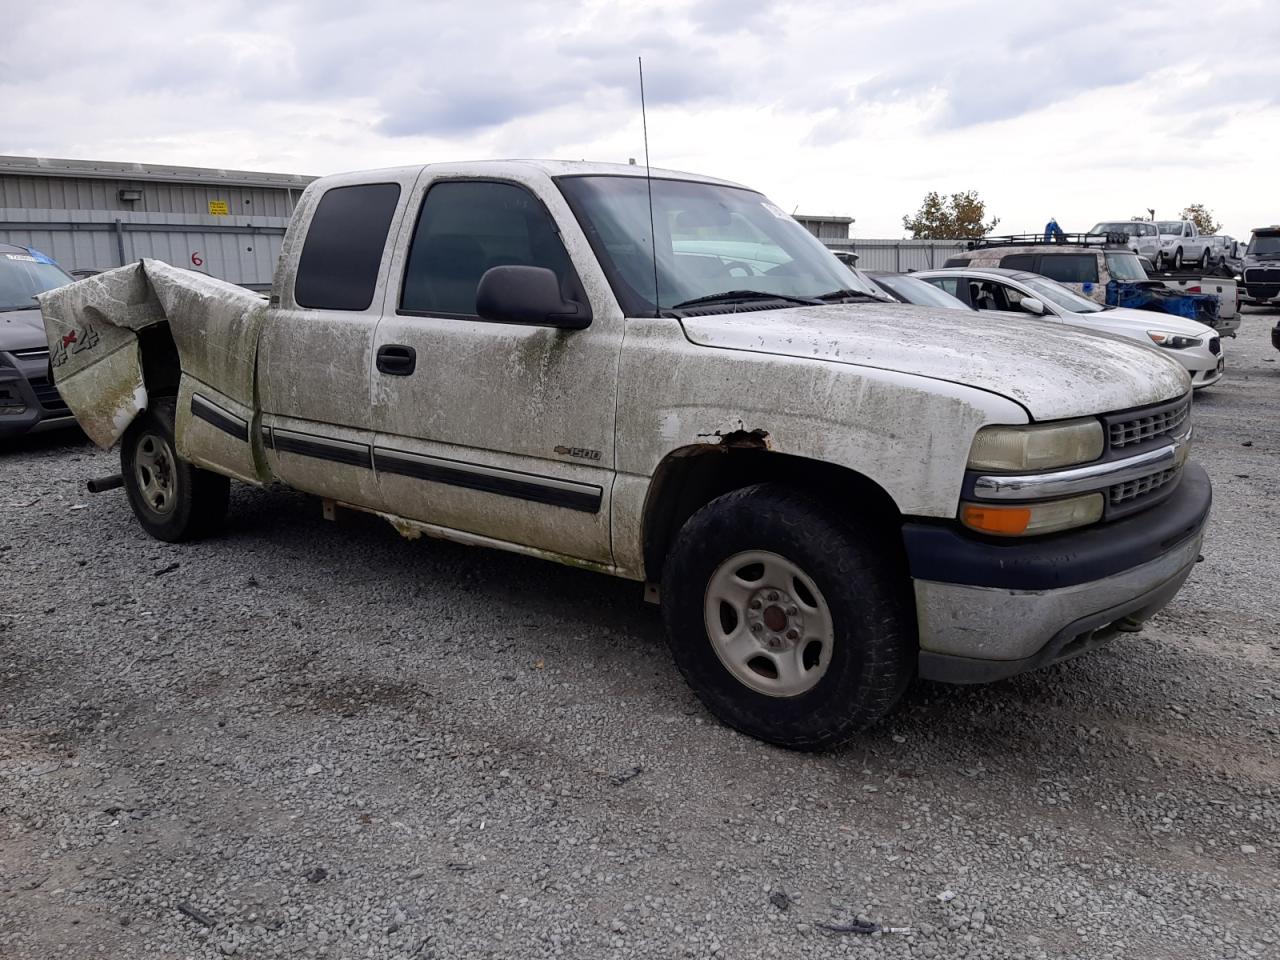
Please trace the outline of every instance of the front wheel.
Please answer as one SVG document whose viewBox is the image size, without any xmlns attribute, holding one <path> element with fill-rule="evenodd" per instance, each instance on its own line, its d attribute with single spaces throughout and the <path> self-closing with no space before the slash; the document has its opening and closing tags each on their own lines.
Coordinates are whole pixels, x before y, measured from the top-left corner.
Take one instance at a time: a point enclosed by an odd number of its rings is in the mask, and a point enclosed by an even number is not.
<svg viewBox="0 0 1280 960">
<path fill-rule="evenodd" d="M 807 495 L 780 485 L 762 484 L 731 492 L 707 504 L 686 523 L 666 564 L 662 584 L 662 606 L 668 644 L 679 669 L 704 704 L 723 722 L 749 735 L 790 749 L 813 750 L 835 746 L 884 716 L 895 705 L 914 674 L 918 647 L 898 548 L 872 527 L 862 528 Z"/>
<path fill-rule="evenodd" d="M 1172 265 L 1175 272 L 1182 269 L 1183 261 L 1183 253 L 1182 248 L 1178 247 L 1174 253 Z"/>
<path fill-rule="evenodd" d="M 214 532 L 225 518 L 229 497 L 229 481 L 227 477 L 200 469 L 176 456 L 175 431 L 175 402 L 173 398 L 159 398 L 131 423 L 122 440 L 121 465 L 126 493 L 137 520 L 152 537 L 169 542 L 179 542 L 201 538 Z"/>
</svg>

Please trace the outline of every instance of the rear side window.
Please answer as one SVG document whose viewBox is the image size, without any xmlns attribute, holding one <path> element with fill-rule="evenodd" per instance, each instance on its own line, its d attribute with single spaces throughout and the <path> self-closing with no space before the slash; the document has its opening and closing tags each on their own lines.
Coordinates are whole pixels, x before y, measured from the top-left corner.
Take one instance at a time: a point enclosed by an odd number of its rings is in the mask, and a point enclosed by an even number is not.
<svg viewBox="0 0 1280 960">
<path fill-rule="evenodd" d="M 941 289 L 952 296 L 964 300 L 964 295 L 961 291 L 959 278 L 924 278 L 929 283 Z"/>
<path fill-rule="evenodd" d="M 1098 282 L 1099 278 L 1097 258 L 1096 254 L 1046 254 L 1041 256 L 1038 270 L 1042 275 L 1063 283 L 1081 283 Z"/>
<path fill-rule="evenodd" d="M 379 183 L 332 188 L 323 195 L 311 220 L 301 255 L 294 290 L 295 301 L 301 306 L 321 309 L 363 311 L 371 305 L 390 225 L 400 194 L 399 184 Z"/>
<path fill-rule="evenodd" d="M 1035 272 L 1035 265 L 1036 255 L 1011 255 L 1003 257 L 1000 261 L 1000 267 L 1008 269 Z"/>
<path fill-rule="evenodd" d="M 509 183 L 482 181 L 447 181 L 431 185 L 423 202 L 406 266 L 400 304 L 400 312 L 435 316 L 476 317 L 476 291 L 483 273 L 494 266 L 513 265 L 544 267 L 555 273 L 567 298 L 585 300 L 555 224 L 542 203 L 523 187 Z"/>
<path fill-rule="evenodd" d="M 969 266 L 970 258 L 966 257 L 952 257 L 947 259 L 944 265 L 945 268 Z"/>
</svg>

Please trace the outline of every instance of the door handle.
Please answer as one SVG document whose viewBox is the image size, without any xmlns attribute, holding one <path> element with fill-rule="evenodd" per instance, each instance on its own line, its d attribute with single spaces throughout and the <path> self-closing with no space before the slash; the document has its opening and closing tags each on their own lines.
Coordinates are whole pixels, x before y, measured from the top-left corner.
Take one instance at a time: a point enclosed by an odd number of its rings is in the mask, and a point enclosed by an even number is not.
<svg viewBox="0 0 1280 960">
<path fill-rule="evenodd" d="M 388 344 L 378 348 L 376 355 L 376 366 L 379 372 L 390 375 L 399 376 L 407 376 L 412 374 L 416 367 L 416 351 L 413 347 L 395 344 Z"/>
</svg>

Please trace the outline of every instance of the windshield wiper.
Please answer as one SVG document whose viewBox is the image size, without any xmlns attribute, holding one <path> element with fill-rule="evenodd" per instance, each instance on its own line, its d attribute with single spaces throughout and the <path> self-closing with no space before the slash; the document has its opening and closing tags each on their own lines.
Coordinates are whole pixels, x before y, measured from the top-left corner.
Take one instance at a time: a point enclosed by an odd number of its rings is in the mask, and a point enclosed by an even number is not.
<svg viewBox="0 0 1280 960">
<path fill-rule="evenodd" d="M 822 305 L 824 301 L 816 298 L 800 297 L 790 295 L 754 290 L 733 290 L 695 298 L 678 303 L 667 309 L 681 309 L 694 306 L 741 301 L 754 301 L 775 300 L 804 305 Z"/>
<path fill-rule="evenodd" d="M 892 302 L 892 298 L 880 296 L 872 293 L 850 289 L 841 289 L 817 295 L 816 299 L 826 303 L 839 302 L 852 298 L 871 300 L 877 302 Z"/>
</svg>

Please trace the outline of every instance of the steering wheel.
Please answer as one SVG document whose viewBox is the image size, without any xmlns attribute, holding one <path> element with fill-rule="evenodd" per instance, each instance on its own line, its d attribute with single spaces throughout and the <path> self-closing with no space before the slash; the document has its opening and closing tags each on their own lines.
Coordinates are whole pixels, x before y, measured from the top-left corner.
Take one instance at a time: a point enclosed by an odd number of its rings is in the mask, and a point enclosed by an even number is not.
<svg viewBox="0 0 1280 960">
<path fill-rule="evenodd" d="M 723 265 L 727 273 L 731 276 L 736 276 L 751 277 L 757 275 L 751 266 L 744 261 L 736 260 L 725 260 Z M 741 274 L 734 274 L 735 269 L 743 271 Z"/>
</svg>

